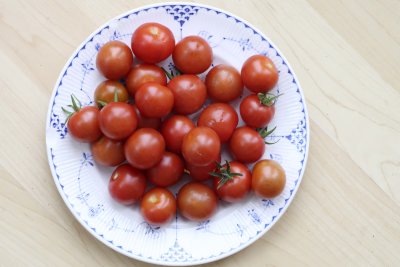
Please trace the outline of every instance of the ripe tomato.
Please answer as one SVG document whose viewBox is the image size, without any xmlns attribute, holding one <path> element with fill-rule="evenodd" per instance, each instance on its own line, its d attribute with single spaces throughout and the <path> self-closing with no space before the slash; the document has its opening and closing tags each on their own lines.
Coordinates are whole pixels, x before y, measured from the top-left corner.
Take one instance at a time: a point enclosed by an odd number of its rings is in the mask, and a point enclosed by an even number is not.
<svg viewBox="0 0 400 267">
<path fill-rule="evenodd" d="M 158 23 L 145 23 L 140 26 L 134 31 L 132 36 L 131 43 L 132 50 L 136 57 L 141 60 L 147 63 L 157 63 L 162 61 L 169 57 L 174 49 L 175 43 L 175 39 L 172 32 L 166 27 Z"/>
<path fill-rule="evenodd" d="M 142 115 L 151 118 L 160 118 L 165 116 L 169 114 L 173 108 L 174 102 L 174 96 L 172 92 L 166 87 L 156 83 L 152 82 L 143 84 L 138 90 L 135 95 L 135 100 L 137 107 Z"/>
<path fill-rule="evenodd" d="M 261 55 L 254 55 L 247 59 L 244 63 L 241 70 L 241 76 L 245 87 L 251 91 L 255 93 L 264 93 L 270 91 L 276 84 L 278 80 L 278 72 L 274 64 L 271 59 L 265 56 Z"/>
<path fill-rule="evenodd" d="M 175 153 L 181 153 L 182 144 L 184 136 L 191 130 L 195 127 L 195 126 L 192 120 L 184 116 L 180 115 L 174 115 L 169 118 L 162 123 L 161 132 L 165 140 L 167 149 Z"/>
<path fill-rule="evenodd" d="M 240 113 L 243 120 L 249 127 L 258 128 L 262 128 L 266 126 L 272 119 L 275 113 L 275 101 L 278 96 L 269 96 L 266 94 L 259 93 L 258 95 L 254 94 L 250 95 L 243 99 L 240 105 Z"/>
<path fill-rule="evenodd" d="M 96 104 L 100 107 L 104 106 L 104 104 L 107 104 L 115 101 L 115 94 L 118 94 L 117 95 L 118 102 L 128 102 L 129 96 L 128 92 L 123 84 L 117 81 L 109 80 L 105 80 L 99 84 L 95 90 L 94 95 L 94 99 Z"/>
<path fill-rule="evenodd" d="M 229 145 L 230 150 L 233 157 L 238 161 L 245 163 L 251 163 L 256 161 L 260 159 L 264 153 L 265 149 L 265 145 L 264 140 L 257 131 L 249 127 L 244 126 L 236 129 L 233 133 L 230 140 Z"/>
<path fill-rule="evenodd" d="M 197 182 L 191 182 L 186 184 L 179 190 L 177 198 L 178 209 L 179 209 L 181 215 L 186 218 L 193 221 L 202 221 L 207 219 L 211 217 L 215 212 L 217 208 L 217 197 L 214 191 L 207 186 L 201 183 Z"/>
<path fill-rule="evenodd" d="M 129 205 L 134 203 L 138 201 L 143 195 L 145 191 L 146 185 L 146 177 L 141 171 L 136 169 L 128 164 L 124 164 L 117 167 L 112 174 L 110 178 L 109 185 L 109 191 L 112 197 L 117 201 L 122 204 Z"/>
<path fill-rule="evenodd" d="M 149 82 L 154 82 L 166 86 L 167 84 L 167 79 L 165 74 L 161 68 L 156 65 L 148 64 L 138 64 L 133 67 L 128 74 L 126 78 L 126 86 L 130 94 L 130 95 L 134 97 L 136 92 L 140 87 L 142 85 Z"/>
<path fill-rule="evenodd" d="M 186 162 L 186 168 L 191 178 L 196 181 L 203 181 L 207 180 L 211 178 L 210 172 L 213 172 L 217 170 L 218 164 L 221 160 L 221 156 L 219 155 L 218 159 L 210 164 L 205 166 L 199 166 L 191 165 L 190 163 Z"/>
<path fill-rule="evenodd" d="M 261 160 L 255 164 L 253 168 L 252 181 L 252 188 L 256 194 L 261 197 L 270 198 L 278 196 L 283 190 L 285 186 L 286 182 L 286 175 L 284 170 L 281 165 L 277 162 L 273 160 Z"/>
<path fill-rule="evenodd" d="M 245 198 L 251 188 L 252 178 L 250 170 L 242 163 L 234 161 L 221 166 L 217 172 L 214 172 L 215 176 L 213 182 L 214 189 L 219 197 L 223 200 L 232 203 L 237 202 Z"/>
<path fill-rule="evenodd" d="M 161 161 L 165 150 L 165 142 L 161 134 L 157 131 L 153 129 L 149 128 L 142 128 L 134 132 L 127 140 L 125 144 L 124 150 L 127 161 L 134 167 L 140 169 L 146 169 L 150 168 L 154 166 Z"/>
<path fill-rule="evenodd" d="M 68 131 L 75 140 L 82 142 L 91 142 L 95 141 L 100 138 L 101 134 L 98 118 L 99 118 L 99 110 L 97 107 L 89 106 L 81 108 L 75 105 L 74 112 L 70 112 L 63 109 L 68 114 L 68 118 L 67 127 Z"/>
<path fill-rule="evenodd" d="M 104 136 L 95 142 L 91 144 L 91 150 L 94 161 L 97 163 L 104 166 L 116 166 L 120 164 L 125 161 L 124 148 L 124 143 L 120 141 L 115 141 Z"/>
<path fill-rule="evenodd" d="M 242 79 L 240 74 L 234 67 L 227 65 L 220 64 L 212 68 L 207 74 L 205 84 L 206 82 L 207 91 L 210 98 L 216 101 L 225 102 L 229 102 L 237 98 L 242 94 L 243 90 L 243 84 Z"/>
<path fill-rule="evenodd" d="M 175 77 L 169 82 L 167 86 L 172 92 L 174 96 L 174 111 L 179 114 L 186 115 L 193 113 L 199 110 L 205 102 L 207 97 L 207 90 L 205 85 L 200 78 L 195 75 L 180 75 Z"/>
<path fill-rule="evenodd" d="M 204 166 L 209 165 L 216 160 L 217 160 L 220 155 L 220 148 L 221 146 L 219 138 L 216 132 L 210 128 L 206 127 L 196 127 L 184 136 L 182 146 L 182 154 L 185 160 L 189 163 L 196 166 Z"/>
<path fill-rule="evenodd" d="M 121 140 L 126 138 L 133 133 L 136 129 L 138 119 L 135 110 L 133 106 L 127 103 L 117 102 L 111 102 L 101 109 L 99 118 L 100 128 L 104 135 L 112 139 L 117 140 Z"/>
<path fill-rule="evenodd" d="M 158 164 L 147 170 L 146 175 L 150 182 L 157 186 L 163 187 L 167 187 L 175 184 L 179 181 L 183 174 L 184 168 L 184 164 L 181 158 L 177 155 L 173 153 L 165 151 L 163 156 L 161 160 Z"/>
<path fill-rule="evenodd" d="M 127 45 L 120 41 L 110 41 L 102 46 L 98 52 L 96 60 L 96 65 L 98 70 L 108 79 L 114 80 L 118 80 L 126 75 L 129 71 L 132 65 L 133 61 L 133 57 L 131 49 Z"/>
<path fill-rule="evenodd" d="M 221 142 L 223 143 L 228 141 L 236 127 L 238 123 L 238 116 L 235 110 L 229 105 L 225 103 L 213 103 L 206 107 L 201 113 L 197 123 L 198 126 L 203 126 L 208 127 L 214 130 L 218 135 Z"/>
<path fill-rule="evenodd" d="M 149 118 L 142 115 L 135 104 L 133 106 L 136 112 L 138 118 L 138 122 L 137 129 L 144 128 L 152 128 L 156 130 L 157 130 L 160 128 L 161 124 L 161 119 L 159 118 Z"/>
<path fill-rule="evenodd" d="M 168 222 L 175 216 L 176 212 L 176 200 L 173 194 L 168 190 L 164 188 L 153 188 L 146 193 L 143 197 L 140 208 L 141 213 L 144 218 L 148 223 L 157 225 L 164 224 Z"/>
<path fill-rule="evenodd" d="M 213 55 L 212 50 L 208 43 L 202 38 L 198 36 L 187 36 L 177 43 L 174 50 L 172 55 L 175 66 L 182 72 L 188 74 L 199 74 L 207 70 L 211 65 L 213 59 Z"/>
</svg>

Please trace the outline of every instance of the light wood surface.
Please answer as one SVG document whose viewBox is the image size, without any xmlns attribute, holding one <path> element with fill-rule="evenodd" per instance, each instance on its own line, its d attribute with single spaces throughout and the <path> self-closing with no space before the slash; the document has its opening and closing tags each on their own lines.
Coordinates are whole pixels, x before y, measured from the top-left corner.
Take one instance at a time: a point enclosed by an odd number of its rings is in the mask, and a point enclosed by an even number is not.
<svg viewBox="0 0 400 267">
<path fill-rule="evenodd" d="M 227 10 L 247 20 L 271 38 L 284 54 L 294 69 L 303 87 L 308 106 L 311 126 L 311 141 L 308 165 L 298 193 L 284 216 L 268 233 L 248 248 L 225 259 L 209 265 L 218 266 L 400 266 L 400 29 L 400 0 L 359 0 L 337 1 L 302 0 L 289 1 L 259 0 L 213 1 L 200 1 Z M 0 266 L 150 266 L 114 252 L 91 236 L 73 217 L 58 194 L 48 167 L 45 145 L 45 120 L 51 92 L 61 69 L 76 47 L 97 27 L 119 14 L 153 1 L 27 1 L 0 0 L 0 239 Z"/>
</svg>

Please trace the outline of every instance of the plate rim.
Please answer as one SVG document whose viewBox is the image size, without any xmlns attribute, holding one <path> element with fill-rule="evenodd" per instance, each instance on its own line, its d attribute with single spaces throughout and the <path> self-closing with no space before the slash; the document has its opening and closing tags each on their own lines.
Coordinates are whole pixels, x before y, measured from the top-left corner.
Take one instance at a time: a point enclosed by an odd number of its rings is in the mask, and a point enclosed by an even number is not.
<svg viewBox="0 0 400 267">
<path fill-rule="evenodd" d="M 310 128 L 308 111 L 303 89 L 292 67 L 280 50 L 265 34 L 252 24 L 245 19 L 220 8 L 214 6 L 192 2 L 158 2 L 153 4 L 143 5 L 132 9 L 113 17 L 90 33 L 88 37 L 78 45 L 66 62 L 60 73 L 52 90 L 47 111 L 45 129 L 45 137 L 48 163 L 59 194 L 74 217 L 91 235 L 111 249 L 130 258 L 144 262 L 167 266 L 179 266 L 198 265 L 217 261 L 230 256 L 245 249 L 266 234 L 279 220 L 283 216 L 295 197 L 302 181 L 307 164 L 308 158 L 310 138 Z M 242 23 L 266 40 L 274 49 L 286 64 L 296 82 L 302 101 L 304 112 L 306 135 L 306 140 L 305 151 L 302 168 L 296 185 L 290 197 L 280 213 L 279 211 L 274 220 L 251 239 L 235 248 L 221 254 L 198 260 L 191 262 L 177 262 L 161 261 L 138 256 L 134 254 L 131 254 L 111 243 L 97 233 L 77 215 L 75 210 L 71 205 L 65 195 L 60 183 L 58 181 L 58 175 L 55 170 L 55 165 L 53 161 L 54 156 L 49 145 L 47 132 L 50 127 L 50 122 L 52 111 L 52 107 L 56 104 L 54 100 L 58 90 L 57 90 L 64 75 L 75 57 L 79 55 L 79 52 L 90 40 L 113 22 L 134 13 L 153 8 L 158 8 L 164 6 L 173 6 L 171 5 L 186 6 L 196 6 L 228 15 Z"/>
</svg>

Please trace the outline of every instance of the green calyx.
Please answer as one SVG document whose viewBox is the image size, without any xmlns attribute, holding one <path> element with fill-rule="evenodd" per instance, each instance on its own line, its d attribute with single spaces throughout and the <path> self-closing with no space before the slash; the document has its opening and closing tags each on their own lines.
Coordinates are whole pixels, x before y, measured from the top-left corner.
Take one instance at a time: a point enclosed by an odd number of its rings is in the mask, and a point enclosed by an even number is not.
<svg viewBox="0 0 400 267">
<path fill-rule="evenodd" d="M 256 130 L 260 135 L 260 136 L 264 139 L 269 136 L 276 130 L 276 125 L 273 129 L 269 130 L 268 131 L 268 126 L 264 128 L 257 128 Z M 264 140 L 265 144 L 269 144 L 269 145 L 277 143 L 280 140 L 278 140 L 275 142 L 268 142 Z"/>
<path fill-rule="evenodd" d="M 236 176 L 242 176 L 242 174 L 240 173 L 235 173 L 231 172 L 231 168 L 230 164 L 226 159 L 224 167 L 219 162 L 215 162 L 217 166 L 217 171 L 215 172 L 210 172 L 209 174 L 212 176 L 219 178 L 217 189 L 219 189 L 226 183 L 231 180 Z"/>
<path fill-rule="evenodd" d="M 67 105 L 67 106 L 73 110 L 68 110 L 63 107 L 61 107 L 62 110 L 67 116 L 65 123 L 67 123 L 67 122 L 73 114 L 79 111 L 82 107 L 82 105 L 80 101 L 72 93 L 71 96 L 71 103 L 73 104 Z"/>
<path fill-rule="evenodd" d="M 168 78 L 170 80 L 174 79 L 173 78 L 182 74 L 181 71 L 179 71 L 174 65 L 175 74 L 172 70 L 169 72 L 163 67 L 161 67 L 161 68 L 165 74 Z"/>
<path fill-rule="evenodd" d="M 258 93 L 257 96 L 259 99 L 261 104 L 269 107 L 273 106 L 276 102 L 279 97 L 283 95 L 283 94 L 276 95 L 269 93 Z"/>
</svg>

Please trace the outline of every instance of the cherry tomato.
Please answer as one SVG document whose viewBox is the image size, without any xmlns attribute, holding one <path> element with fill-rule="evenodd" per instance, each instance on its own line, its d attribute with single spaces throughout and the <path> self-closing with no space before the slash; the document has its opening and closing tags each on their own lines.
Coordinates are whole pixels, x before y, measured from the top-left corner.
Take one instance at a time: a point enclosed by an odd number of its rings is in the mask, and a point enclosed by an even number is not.
<svg viewBox="0 0 400 267">
<path fill-rule="evenodd" d="M 165 150 L 165 142 L 161 134 L 157 131 L 153 129 L 149 128 L 142 128 L 134 132 L 126 141 L 124 149 L 126 158 L 128 162 L 134 167 L 140 169 L 146 169 L 150 168 L 154 166 L 161 161 Z"/>
<path fill-rule="evenodd" d="M 124 143 L 120 141 L 113 140 L 104 136 L 95 142 L 91 144 L 91 150 L 94 161 L 97 163 L 104 166 L 116 166 L 120 164 L 125 161 L 124 148 Z"/>
<path fill-rule="evenodd" d="M 278 80 L 278 72 L 274 64 L 271 59 L 265 56 L 261 55 L 254 55 L 247 59 L 242 66 L 241 75 L 244 86 L 254 93 L 264 93 L 270 91 L 276 84 Z"/>
<path fill-rule="evenodd" d="M 175 216 L 176 212 L 176 200 L 173 194 L 168 190 L 164 188 L 153 188 L 144 195 L 140 207 L 141 213 L 144 218 L 148 223 L 157 225 L 164 224 L 170 221 Z"/>
<path fill-rule="evenodd" d="M 167 149 L 175 153 L 181 153 L 182 144 L 184 136 L 191 130 L 195 127 L 194 122 L 185 116 L 179 115 L 174 115 L 169 118 L 162 123 L 161 132 L 165 140 Z"/>
<path fill-rule="evenodd" d="M 219 158 L 215 161 L 208 165 L 204 166 L 199 166 L 191 165 L 190 163 L 186 162 L 186 168 L 191 178 L 196 181 L 204 181 L 212 178 L 213 176 L 210 175 L 210 172 L 214 172 L 217 168 L 218 167 L 217 162 L 218 164 L 221 160 L 221 156 L 219 154 Z"/>
<path fill-rule="evenodd" d="M 103 105 L 102 103 L 107 104 L 113 102 L 114 102 L 115 94 L 116 92 L 118 102 L 128 102 L 129 96 L 127 91 L 124 85 L 121 83 L 117 81 L 109 80 L 105 80 L 99 84 L 95 90 L 94 97 L 95 103 L 100 107 L 104 106 Z"/>
<path fill-rule="evenodd" d="M 176 67 L 182 72 L 188 74 L 199 74 L 207 70 L 211 65 L 213 59 L 213 55 L 212 50 L 208 43 L 202 38 L 198 36 L 187 36 L 177 43 L 174 50 L 172 55 L 173 61 Z"/>
<path fill-rule="evenodd" d="M 193 221 L 201 221 L 206 220 L 212 216 L 215 212 L 217 208 L 217 197 L 214 191 L 207 186 L 201 183 L 197 182 L 191 182 L 186 184 L 179 190 L 177 198 L 178 209 L 179 209 L 181 215 L 186 218 Z"/>
<path fill-rule="evenodd" d="M 161 68 L 156 65 L 148 64 L 138 64 L 133 67 L 128 74 L 126 78 L 126 86 L 130 94 L 134 97 L 136 92 L 139 88 L 141 86 L 146 83 L 150 82 L 154 82 L 166 86 L 167 84 L 167 79 L 165 74 Z"/>
<path fill-rule="evenodd" d="M 133 106 L 127 103 L 117 102 L 112 102 L 104 106 L 100 112 L 99 121 L 101 130 L 105 136 L 115 140 L 121 140 L 126 138 L 132 134 L 136 129 L 138 119 L 135 110 Z"/>
<path fill-rule="evenodd" d="M 260 94 L 258 95 L 252 94 L 243 99 L 240 105 L 240 113 L 243 120 L 249 127 L 258 128 L 262 128 L 266 126 L 272 119 L 275 113 L 274 100 L 267 100 L 275 97 L 269 97 L 264 94 Z"/>
<path fill-rule="evenodd" d="M 277 162 L 273 160 L 261 160 L 255 164 L 253 168 L 252 181 L 252 188 L 256 194 L 261 197 L 270 198 L 278 196 L 283 190 L 285 186 L 286 182 L 286 175 L 284 170 L 281 165 Z"/>
<path fill-rule="evenodd" d="M 96 60 L 96 65 L 98 70 L 108 79 L 114 80 L 118 80 L 125 76 L 129 71 L 132 65 L 133 61 L 133 57 L 131 49 L 127 45 L 120 41 L 110 41 L 102 46 L 98 52 Z"/>
<path fill-rule="evenodd" d="M 233 161 L 229 163 L 229 168 L 226 163 L 217 173 L 222 177 L 215 177 L 213 181 L 214 190 L 216 191 L 218 196 L 223 200 L 232 203 L 240 201 L 246 197 L 251 188 L 252 180 L 252 176 L 250 171 L 243 163 Z"/>
<path fill-rule="evenodd" d="M 139 200 L 143 195 L 145 191 L 146 185 L 146 177 L 141 171 L 136 169 L 128 164 L 124 164 L 117 167 L 112 174 L 110 178 L 109 185 L 109 191 L 112 197 L 117 201 L 122 204 L 128 205 L 133 204 Z"/>
<path fill-rule="evenodd" d="M 161 124 L 161 119 L 159 118 L 149 118 L 142 115 L 138 109 L 136 105 L 133 105 L 136 112 L 138 118 L 138 122 L 137 129 L 144 128 L 152 128 L 156 130 L 157 130 L 160 128 Z"/>
<path fill-rule="evenodd" d="M 82 142 L 91 142 L 95 141 L 100 138 L 101 134 L 98 118 L 99 118 L 99 108 L 91 106 L 86 106 L 88 107 L 79 108 L 75 112 L 71 113 L 67 123 L 67 127 L 68 131 L 75 140 Z"/>
<path fill-rule="evenodd" d="M 213 103 L 206 107 L 201 113 L 197 123 L 198 126 L 203 126 L 208 127 L 214 130 L 218 135 L 221 142 L 223 143 L 228 141 L 236 127 L 238 123 L 238 116 L 235 110 L 229 105 L 225 103 Z"/>
<path fill-rule="evenodd" d="M 220 64 L 212 68 L 207 74 L 205 84 L 206 82 L 207 91 L 210 98 L 216 101 L 225 102 L 229 102 L 237 98 L 242 94 L 243 90 L 243 84 L 242 79 L 240 74 L 234 67 L 227 65 Z"/>
<path fill-rule="evenodd" d="M 172 92 L 174 96 L 174 111 L 179 114 L 186 115 L 193 113 L 199 110 L 205 102 L 207 98 L 207 90 L 205 85 L 200 78 L 195 75 L 180 75 L 175 77 L 169 82 L 167 86 Z"/>
<path fill-rule="evenodd" d="M 141 60 L 147 63 L 157 63 L 162 61 L 169 57 L 174 49 L 175 43 L 175 39 L 171 30 L 164 26 L 158 23 L 145 23 L 138 27 L 134 32 L 132 36 L 131 43 L 132 50 L 136 57 Z"/>
<path fill-rule="evenodd" d="M 167 187 L 175 184 L 179 181 L 183 174 L 184 168 L 184 164 L 181 158 L 177 155 L 173 153 L 165 151 L 163 156 L 161 160 L 158 164 L 147 170 L 146 175 L 150 182 L 157 186 L 163 187 Z"/>
<path fill-rule="evenodd" d="M 216 132 L 210 128 L 206 127 L 196 127 L 184 136 L 182 146 L 182 154 L 185 160 L 189 163 L 196 166 L 204 166 L 209 165 L 216 160 L 217 160 L 220 154 L 220 148 L 221 146 L 219 138 Z"/>
<path fill-rule="evenodd" d="M 137 107 L 142 115 L 151 118 L 160 118 L 165 116 L 169 114 L 173 108 L 174 102 L 174 96 L 172 92 L 166 87 L 162 85 L 153 82 L 143 84 L 138 90 L 135 95 L 135 99 Z"/>
<path fill-rule="evenodd" d="M 230 140 L 229 145 L 230 150 L 233 157 L 238 161 L 245 163 L 251 163 L 256 161 L 260 159 L 264 153 L 265 149 L 265 145 L 264 140 L 257 131 L 249 127 L 244 126 L 236 129 L 233 133 Z"/>
</svg>

